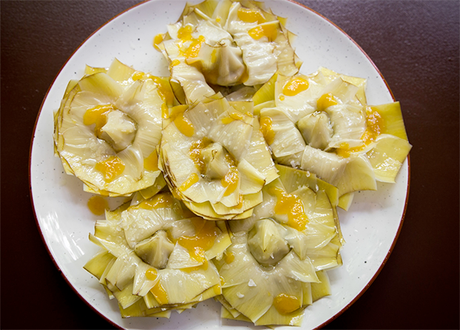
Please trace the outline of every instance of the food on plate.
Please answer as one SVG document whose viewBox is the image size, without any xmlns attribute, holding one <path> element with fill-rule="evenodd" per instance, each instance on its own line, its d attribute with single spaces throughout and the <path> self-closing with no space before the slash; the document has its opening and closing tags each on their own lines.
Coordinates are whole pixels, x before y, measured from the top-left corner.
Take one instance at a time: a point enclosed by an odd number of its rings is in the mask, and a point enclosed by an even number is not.
<svg viewBox="0 0 460 330">
<path fill-rule="evenodd" d="M 129 196 L 129 200 L 97 221 L 89 240 L 101 247 L 101 251 L 86 263 L 85 269 L 97 278 L 109 296 L 116 299 L 122 317 L 148 316 L 169 317 L 172 310 L 181 312 L 213 297 L 222 304 L 222 318 L 251 322 L 257 325 L 301 325 L 305 308 L 331 292 L 327 271 L 342 265 L 341 249 L 344 244 L 336 207 L 349 210 L 355 190 L 377 190 L 377 181 L 393 183 L 410 150 L 399 103 L 368 105 L 365 92 L 366 80 L 338 73 L 322 67 L 312 74 L 299 73 L 301 63 L 292 46 L 293 34 L 285 28 L 286 20 L 275 15 L 259 2 L 244 0 L 207 0 L 196 5 L 187 4 L 178 21 L 167 26 L 167 33 L 154 37 L 154 47 L 161 51 L 169 62 L 170 77 L 158 77 L 138 71 L 116 60 L 108 69 L 87 66 L 83 79 L 70 82 L 55 118 L 55 153 L 60 157 L 66 173 L 76 175 L 83 183 L 86 191 L 105 196 Z"/>
<path fill-rule="evenodd" d="M 224 253 L 224 258 L 214 260 L 220 275 L 223 279 L 222 296 L 217 298 L 222 304 L 222 317 L 250 321 L 257 325 L 266 325 L 281 324 L 298 326 L 302 323 L 303 310 L 314 301 L 330 292 L 326 271 L 342 264 L 340 251 L 343 241 L 335 207 L 331 201 L 336 199 L 336 188 L 331 186 L 305 171 L 280 166 L 280 177 L 264 187 L 264 202 L 255 207 L 253 215 L 245 220 L 228 222 L 231 234 L 232 244 Z"/>
<path fill-rule="evenodd" d="M 191 308 L 199 302 L 221 294 L 221 281 L 220 276 L 211 260 L 217 256 L 221 256 L 230 243 L 230 237 L 224 221 L 207 221 L 194 215 L 183 204 L 168 192 L 161 192 L 148 199 L 144 199 L 139 193 L 130 203 L 125 203 L 115 210 L 106 212 L 106 219 L 96 221 L 94 235 L 90 234 L 90 240 L 102 248 L 100 252 L 87 262 L 85 269 L 95 276 L 104 287 L 111 298 L 116 298 L 123 317 L 144 316 L 168 317 L 171 310 L 182 310 Z"/>
<path fill-rule="evenodd" d="M 291 77 L 276 73 L 267 84 L 254 95 L 255 108 L 260 117 L 261 127 L 267 142 L 277 163 L 286 165 L 312 172 L 339 189 L 339 197 L 344 197 L 340 205 L 347 209 L 353 192 L 360 190 L 377 190 L 377 181 L 394 182 L 397 174 L 411 148 L 407 139 L 399 102 L 375 106 L 367 104 L 365 92 L 366 79 L 347 76 L 325 68 L 320 69 L 311 75 L 297 74 Z"/>
<path fill-rule="evenodd" d="M 262 187 L 278 177 L 276 168 L 258 125 L 258 118 L 254 117 L 250 108 L 244 113 L 241 108 L 232 106 L 223 96 L 216 96 L 190 106 L 179 106 L 172 108 L 169 118 L 165 120 L 160 149 L 160 164 L 170 189 L 196 214 L 210 220 L 248 218 L 252 213 L 252 209 L 262 201 Z"/>
<path fill-rule="evenodd" d="M 265 10 L 262 4 L 254 1 L 207 0 L 197 5 L 187 4 L 181 16 L 177 22 L 167 26 L 167 33 L 158 35 L 155 39 L 155 47 L 161 51 L 168 60 L 171 72 L 171 78 L 178 81 L 183 88 L 188 102 L 194 102 L 213 95 L 215 92 L 212 86 L 232 86 L 242 84 L 249 86 L 255 86 L 267 82 L 274 73 L 278 71 L 286 75 L 293 75 L 298 71 L 301 64 L 291 45 L 294 35 L 285 28 L 285 19 L 277 17 L 270 11 Z"/>
<path fill-rule="evenodd" d="M 157 164 L 157 146 L 161 138 L 161 112 L 163 107 L 173 104 L 172 92 L 167 78 L 156 77 L 136 71 L 115 59 L 108 69 L 88 67 L 86 75 L 81 79 L 69 83 L 59 109 L 55 114 L 54 136 L 55 152 L 60 158 L 66 173 L 74 175 L 83 181 L 85 190 L 94 193 L 111 196 L 123 196 L 152 186 L 160 174 Z"/>
</svg>

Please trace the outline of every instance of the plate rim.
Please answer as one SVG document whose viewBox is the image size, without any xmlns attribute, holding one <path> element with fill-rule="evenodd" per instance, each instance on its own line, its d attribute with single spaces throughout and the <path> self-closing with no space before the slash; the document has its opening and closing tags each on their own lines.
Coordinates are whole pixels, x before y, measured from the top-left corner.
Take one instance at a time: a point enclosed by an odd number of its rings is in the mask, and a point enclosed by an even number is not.
<svg viewBox="0 0 460 330">
<path fill-rule="evenodd" d="M 83 302 L 106 321 L 118 329 L 124 329 L 122 327 L 110 319 L 88 302 L 69 280 L 62 270 L 46 242 L 45 237 L 39 223 L 33 195 L 32 180 L 32 155 L 37 127 L 44 105 L 53 86 L 63 70 L 76 53 L 83 45 L 103 28 L 119 17 L 139 6 L 152 1 L 162 1 L 160 0 L 143 0 L 138 3 L 129 7 L 115 15 L 97 28 L 76 47 L 68 58 L 64 62 L 48 87 L 39 108 L 34 124 L 29 148 L 28 167 L 28 172 L 29 194 L 35 223 L 46 250 L 56 268 L 69 286 Z M 398 228 L 390 247 L 383 260 L 377 270 L 359 293 L 345 306 L 327 320 L 313 329 L 320 329 L 338 318 L 360 298 L 374 282 L 388 261 L 395 247 L 402 229 L 407 211 L 410 192 L 411 174 L 411 169 L 410 154 L 406 156 L 407 166 L 407 181 L 404 204 Z M 376 71 L 384 83 L 394 102 L 395 100 L 394 94 L 387 81 L 375 63 L 359 44 L 340 27 L 328 18 L 311 8 L 294 0 L 283 0 L 299 6 L 311 12 L 330 24 L 353 43 L 366 58 Z"/>
</svg>

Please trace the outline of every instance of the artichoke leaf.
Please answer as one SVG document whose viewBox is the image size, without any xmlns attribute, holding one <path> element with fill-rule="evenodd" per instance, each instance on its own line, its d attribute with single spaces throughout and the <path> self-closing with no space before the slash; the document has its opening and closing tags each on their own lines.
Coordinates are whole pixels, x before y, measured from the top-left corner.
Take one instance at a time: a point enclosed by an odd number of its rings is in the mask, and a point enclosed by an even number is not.
<svg viewBox="0 0 460 330">
<path fill-rule="evenodd" d="M 378 181 L 394 183 L 397 175 L 404 161 L 412 147 L 407 140 L 398 137 L 393 135 L 386 134 L 382 134 L 377 137 L 371 150 L 367 152 L 367 156 L 374 170 L 375 176 Z"/>
</svg>

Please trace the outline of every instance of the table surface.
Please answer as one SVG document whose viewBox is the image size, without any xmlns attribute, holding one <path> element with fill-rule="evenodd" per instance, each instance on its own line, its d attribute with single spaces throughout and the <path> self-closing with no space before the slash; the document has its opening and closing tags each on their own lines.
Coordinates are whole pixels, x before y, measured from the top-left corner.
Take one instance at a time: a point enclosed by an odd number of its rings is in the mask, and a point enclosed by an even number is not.
<svg viewBox="0 0 460 330">
<path fill-rule="evenodd" d="M 409 202 L 403 227 L 393 253 L 372 285 L 354 304 L 324 328 L 459 328 L 459 42 L 459 1 L 368 1 L 356 0 L 338 1 L 302 0 L 301 2 L 334 22 L 354 39 L 373 60 L 387 81 L 396 99 L 400 101 L 410 142 L 414 145 L 411 154 L 411 178 Z M 139 1 L 9 1 L 1 0 L 1 58 L 2 172 L 1 247 L 2 253 L 1 328 L 54 328 L 58 329 L 81 328 L 114 328 L 75 294 L 52 262 L 37 226 L 30 198 L 28 172 L 29 152 L 35 121 L 45 94 L 63 65 L 81 43 L 105 22 Z"/>
</svg>

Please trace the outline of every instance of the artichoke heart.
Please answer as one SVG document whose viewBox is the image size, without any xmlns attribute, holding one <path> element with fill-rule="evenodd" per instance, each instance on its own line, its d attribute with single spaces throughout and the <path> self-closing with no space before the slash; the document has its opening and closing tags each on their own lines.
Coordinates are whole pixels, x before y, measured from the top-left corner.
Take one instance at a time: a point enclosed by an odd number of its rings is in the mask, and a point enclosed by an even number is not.
<svg viewBox="0 0 460 330">
<path fill-rule="evenodd" d="M 170 63 L 171 77 L 182 85 L 189 104 L 214 95 L 213 86 L 234 86 L 243 84 L 247 86 L 253 86 L 266 83 L 276 71 L 289 75 L 297 73 L 301 65 L 300 61 L 291 45 L 294 35 L 283 26 L 284 20 L 263 9 L 259 2 L 251 1 L 242 2 L 227 0 L 218 2 L 211 0 L 207 0 L 196 5 L 187 5 L 177 22 L 167 26 L 167 33 L 158 35 L 155 39 L 155 47 L 160 50 Z"/>
<path fill-rule="evenodd" d="M 223 258 L 213 260 L 223 280 L 222 295 L 218 300 L 222 303 L 222 315 L 227 318 L 249 321 L 257 325 L 297 325 L 301 324 L 304 309 L 316 298 L 330 294 L 330 286 L 324 271 L 341 265 L 340 249 L 343 242 L 335 208 L 331 201 L 337 195 L 336 188 L 323 182 L 314 175 L 304 171 L 280 165 L 278 168 L 280 177 L 263 188 L 264 199 L 262 203 L 254 208 L 254 214 L 248 219 L 230 222 L 232 244 L 225 252 Z"/>
<path fill-rule="evenodd" d="M 348 195 L 341 200 L 340 206 L 348 209 L 353 191 L 377 189 L 376 181 L 393 182 L 412 146 L 408 143 L 400 108 L 398 102 L 376 106 L 368 106 L 365 91 L 366 80 L 337 73 L 325 68 L 319 68 L 317 72 L 309 75 L 297 74 L 293 76 L 288 76 L 278 73 L 253 96 L 258 102 L 257 109 L 260 114 L 260 127 L 266 142 L 270 147 L 274 158 L 278 163 L 312 172 L 322 179 L 338 188 L 339 197 Z"/>
<path fill-rule="evenodd" d="M 55 129 L 54 134 L 55 152 L 60 158 L 67 173 L 74 175 L 84 182 L 85 190 L 99 194 L 113 196 L 129 195 L 136 191 L 147 188 L 153 185 L 160 172 L 156 164 L 156 149 L 161 137 L 161 116 L 162 108 L 172 102 L 172 92 L 167 81 L 136 71 L 115 59 L 110 68 L 84 76 L 78 83 L 71 82 L 58 111 L 55 116 Z"/>
<path fill-rule="evenodd" d="M 211 259 L 222 256 L 225 250 L 231 243 L 227 227 L 224 222 L 207 221 L 194 215 L 178 200 L 168 192 L 161 192 L 148 199 L 144 199 L 139 195 L 133 200 L 106 214 L 106 219 L 97 221 L 94 234 L 89 236 L 93 242 L 102 247 L 101 251 L 86 263 L 85 269 L 97 277 L 108 293 L 117 299 L 123 317 L 138 316 L 147 316 L 174 309 L 180 311 L 206 299 L 213 297 L 221 293 L 221 284 L 219 275 Z"/>
<path fill-rule="evenodd" d="M 277 171 L 261 133 L 258 128 L 258 119 L 249 112 L 243 113 L 236 108 L 232 107 L 226 99 L 220 96 L 208 99 L 193 106 L 185 106 L 171 113 L 171 117 L 164 129 L 160 149 L 160 163 L 165 175 L 165 180 L 172 191 L 196 214 L 210 220 L 231 219 L 250 216 L 251 209 L 261 202 L 261 192 L 264 185 L 276 179 Z"/>
</svg>

